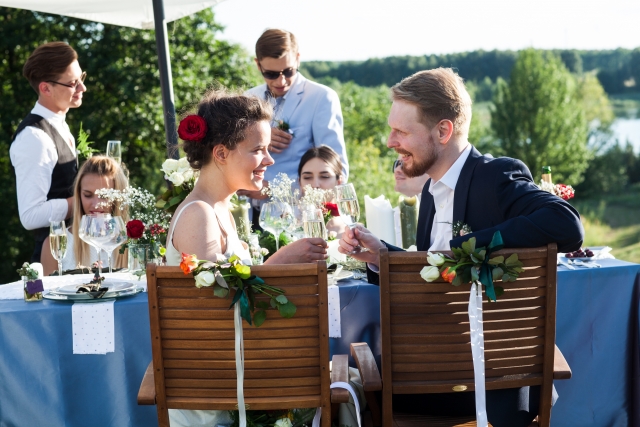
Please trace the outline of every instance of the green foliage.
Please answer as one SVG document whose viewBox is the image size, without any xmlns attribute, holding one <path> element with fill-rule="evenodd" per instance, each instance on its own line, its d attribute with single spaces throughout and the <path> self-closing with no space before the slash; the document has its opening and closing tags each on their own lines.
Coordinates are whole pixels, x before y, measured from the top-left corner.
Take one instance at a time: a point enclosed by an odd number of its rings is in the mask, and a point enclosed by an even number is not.
<svg viewBox="0 0 640 427">
<path fill-rule="evenodd" d="M 78 133 L 78 137 L 76 139 L 76 149 L 79 157 L 86 159 L 90 157 L 95 153 L 99 151 L 91 147 L 92 142 L 88 141 L 89 136 L 84 130 L 80 122 L 80 128 Z"/>
<path fill-rule="evenodd" d="M 33 107 L 37 96 L 20 73 L 29 54 L 40 44 L 55 40 L 67 41 L 78 52 L 80 65 L 88 74 L 82 108 L 68 111 L 67 122 L 75 135 L 82 122 L 99 148 L 112 138 L 123 141 L 123 158 L 134 184 L 159 195 L 164 182 L 160 167 L 166 155 L 164 125 L 154 31 L 142 30 L 99 24 L 79 19 L 8 8 L 0 8 L 0 75 L 4 76 L 0 88 L 0 150 L 6 154 L 11 136 L 21 120 Z M 169 43 L 176 107 L 178 112 L 186 110 L 198 100 L 204 90 L 213 85 L 232 87 L 249 87 L 261 81 L 248 55 L 239 46 L 217 39 L 222 27 L 215 22 L 213 12 L 208 9 L 194 15 L 168 24 Z M 3 244 L 0 248 L 0 284 L 15 280 L 15 268 L 30 257 L 33 250 L 33 236 L 22 228 L 18 216 L 14 174 L 10 166 L 9 155 L 0 156 L 0 186 L 5 207 L 0 214 L 0 222 L 5 225 Z"/>
<path fill-rule="evenodd" d="M 612 146 L 605 150 L 594 158 L 590 163 L 585 175 L 585 179 L 581 184 L 576 187 L 576 193 L 583 197 L 594 197 L 605 194 L 614 194 L 624 192 L 628 185 L 640 181 L 640 157 L 635 153 L 632 145 L 628 143 L 624 146 L 617 144 Z"/>
<path fill-rule="evenodd" d="M 583 105 L 577 98 L 577 84 L 575 79 L 568 71 L 556 55 L 531 49 L 520 52 L 512 71 L 509 83 L 500 80 L 494 102 L 495 107 L 491 115 L 491 126 L 506 155 L 524 161 L 536 179 L 543 165 L 552 165 L 555 181 L 575 185 L 581 182 L 591 156 L 587 146 L 587 134 L 588 128 Z"/>
</svg>

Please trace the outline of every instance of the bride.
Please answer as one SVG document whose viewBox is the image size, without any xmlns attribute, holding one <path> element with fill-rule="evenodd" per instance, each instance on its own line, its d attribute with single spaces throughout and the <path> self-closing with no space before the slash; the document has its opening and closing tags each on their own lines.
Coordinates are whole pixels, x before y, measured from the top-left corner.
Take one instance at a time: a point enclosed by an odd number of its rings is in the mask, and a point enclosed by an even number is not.
<svg viewBox="0 0 640 427">
<path fill-rule="evenodd" d="M 181 253 L 195 254 L 198 259 L 216 261 L 221 253 L 228 257 L 234 253 L 249 264 L 251 258 L 246 244 L 238 238 L 234 221 L 228 208 L 230 199 L 235 192 L 241 189 L 255 191 L 261 190 L 265 171 L 274 161 L 269 154 L 271 106 L 258 98 L 232 94 L 222 91 L 211 91 L 198 103 L 196 115 L 188 116 L 181 122 L 179 129 L 180 138 L 184 140 L 183 148 L 191 166 L 200 171 L 200 176 L 193 190 L 182 203 L 174 215 L 168 232 L 166 257 L 168 265 L 180 265 Z M 267 260 L 265 264 L 286 264 L 311 262 L 327 258 L 326 243 L 322 238 L 307 238 L 298 240 L 280 249 Z M 231 423 L 226 411 L 194 411 L 170 410 L 171 426 L 199 426 Z"/>
</svg>

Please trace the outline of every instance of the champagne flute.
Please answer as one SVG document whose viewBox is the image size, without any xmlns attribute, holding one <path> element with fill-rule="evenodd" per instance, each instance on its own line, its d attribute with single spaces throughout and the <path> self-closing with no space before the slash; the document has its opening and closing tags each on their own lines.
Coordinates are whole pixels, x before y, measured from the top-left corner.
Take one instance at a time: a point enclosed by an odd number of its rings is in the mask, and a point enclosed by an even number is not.
<svg viewBox="0 0 640 427">
<path fill-rule="evenodd" d="M 314 209 L 308 209 L 303 211 L 303 226 L 305 237 L 312 238 L 321 238 L 327 241 L 327 231 L 324 222 L 324 216 L 322 210 L 313 208 Z"/>
<path fill-rule="evenodd" d="M 67 236 L 65 222 L 64 220 L 62 221 L 50 221 L 50 249 L 53 257 L 58 263 L 58 268 L 59 276 L 62 276 L 62 261 L 66 254 L 67 248 Z"/>
<path fill-rule="evenodd" d="M 292 210 L 289 204 L 282 202 L 271 201 L 273 202 L 268 202 L 263 205 L 260 212 L 259 223 L 263 229 L 272 233 L 275 236 L 276 252 L 279 248 L 279 239 L 280 233 L 284 231 L 291 220 L 292 215 Z"/>
<path fill-rule="evenodd" d="M 357 195 L 352 183 L 346 183 L 348 184 L 337 185 L 334 189 L 336 196 L 339 213 L 341 218 L 350 229 L 352 229 L 356 226 L 360 216 L 360 209 L 357 197 Z M 364 248 L 359 245 L 350 253 L 358 253 L 368 251 L 368 248 Z"/>
<path fill-rule="evenodd" d="M 119 164 L 121 164 L 121 141 L 111 140 L 109 140 L 107 144 L 106 155 L 108 157 L 110 157 L 114 159 Z"/>
</svg>

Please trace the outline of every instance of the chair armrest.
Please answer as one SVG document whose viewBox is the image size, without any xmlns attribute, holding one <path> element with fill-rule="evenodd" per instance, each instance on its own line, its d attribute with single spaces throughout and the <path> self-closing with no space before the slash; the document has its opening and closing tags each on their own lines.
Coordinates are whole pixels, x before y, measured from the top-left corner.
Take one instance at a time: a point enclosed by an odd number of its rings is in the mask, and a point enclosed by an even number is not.
<svg viewBox="0 0 640 427">
<path fill-rule="evenodd" d="M 349 376 L 348 355 L 333 355 L 332 360 L 331 383 L 338 382 L 342 382 L 349 383 Z M 349 394 L 348 390 L 341 388 L 331 389 L 331 403 L 349 403 Z"/>
<path fill-rule="evenodd" d="M 562 353 L 556 345 L 554 355 L 554 373 L 553 378 L 558 380 L 563 379 L 569 379 L 572 377 L 572 373 L 570 367 L 567 362 Z"/>
<path fill-rule="evenodd" d="M 156 405 L 156 394 L 154 377 L 153 366 L 153 362 L 150 362 L 145 373 L 141 383 L 137 399 L 137 403 L 140 405 Z"/>
<path fill-rule="evenodd" d="M 359 370 L 363 386 L 365 392 L 377 391 L 382 390 L 382 380 L 379 371 L 372 353 L 367 343 L 352 343 L 350 347 L 351 354 L 354 359 Z"/>
</svg>

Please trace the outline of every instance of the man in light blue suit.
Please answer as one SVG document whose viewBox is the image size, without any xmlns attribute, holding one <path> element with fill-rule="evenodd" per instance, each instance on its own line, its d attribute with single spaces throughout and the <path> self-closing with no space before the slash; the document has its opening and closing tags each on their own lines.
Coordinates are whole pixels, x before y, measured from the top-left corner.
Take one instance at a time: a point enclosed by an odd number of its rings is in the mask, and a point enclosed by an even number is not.
<svg viewBox="0 0 640 427">
<path fill-rule="evenodd" d="M 297 169 L 301 157 L 310 148 L 322 145 L 330 146 L 342 159 L 344 178 L 348 178 L 348 164 L 343 133 L 343 121 L 339 99 L 335 91 L 323 85 L 308 80 L 298 72 L 300 57 L 295 36 L 286 30 L 270 29 L 264 32 L 256 43 L 256 64 L 266 83 L 251 89 L 245 93 L 268 101 L 274 106 L 274 118 L 272 125 L 270 151 L 276 163 L 267 169 L 264 180 L 269 182 L 280 172 L 287 174 L 291 179 L 297 181 Z M 257 200 L 266 198 L 257 192 L 238 192 Z M 289 131 L 282 130 L 277 127 L 281 120 L 289 125 Z"/>
</svg>

